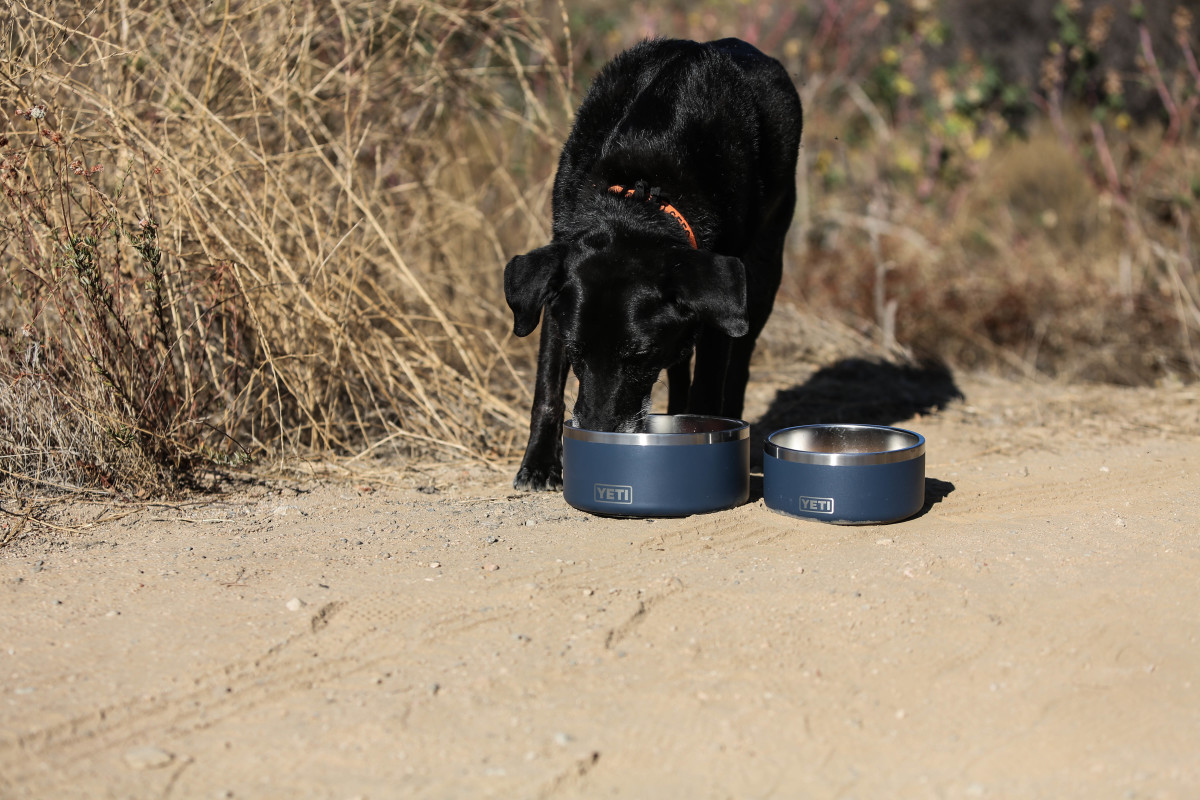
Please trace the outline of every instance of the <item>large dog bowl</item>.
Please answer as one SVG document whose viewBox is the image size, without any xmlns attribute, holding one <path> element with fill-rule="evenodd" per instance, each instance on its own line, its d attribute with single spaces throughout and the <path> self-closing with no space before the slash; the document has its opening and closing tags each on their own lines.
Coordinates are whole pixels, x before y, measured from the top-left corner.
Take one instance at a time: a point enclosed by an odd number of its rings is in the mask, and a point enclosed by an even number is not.
<svg viewBox="0 0 1200 800">
<path fill-rule="evenodd" d="M 844 424 L 819 424 L 782 429 L 768 436 L 764 446 L 763 484 L 765 504 L 770 508 L 789 515 L 842 524 L 867 524 L 899 521 L 915 514 L 924 504 L 925 438 L 919 434 L 894 427 Z"/>
<path fill-rule="evenodd" d="M 593 431 L 579 428 L 570 420 L 564 425 L 563 448 L 564 499 L 575 508 L 600 515 L 628 517 L 655 516 L 683 516 L 734 507 L 747 501 L 749 489 L 749 424 L 740 420 L 694 415 L 650 415 L 643 432 L 629 433 Z"/>
</svg>

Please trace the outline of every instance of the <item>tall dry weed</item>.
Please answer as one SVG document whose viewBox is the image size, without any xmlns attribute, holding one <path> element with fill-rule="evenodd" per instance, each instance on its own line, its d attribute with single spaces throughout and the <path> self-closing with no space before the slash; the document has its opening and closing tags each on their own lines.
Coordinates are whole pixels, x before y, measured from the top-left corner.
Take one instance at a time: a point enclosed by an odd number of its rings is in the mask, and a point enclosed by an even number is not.
<svg viewBox="0 0 1200 800">
<path fill-rule="evenodd" d="M 486 459 L 506 452 L 525 403 L 504 343 L 498 272 L 506 253 L 543 235 L 551 150 L 569 108 L 569 72 L 557 62 L 550 36 L 519 2 L 397 0 L 260 4 L 228 0 L 216 3 L 64 2 L 10 4 L 1 32 L 8 56 L 0 65 L 0 106 L 6 111 L 3 134 L 0 307 L 0 476 L 10 486 L 86 485 L 102 489 L 170 488 L 203 475 L 204 467 L 302 454 L 459 452 Z"/>
</svg>

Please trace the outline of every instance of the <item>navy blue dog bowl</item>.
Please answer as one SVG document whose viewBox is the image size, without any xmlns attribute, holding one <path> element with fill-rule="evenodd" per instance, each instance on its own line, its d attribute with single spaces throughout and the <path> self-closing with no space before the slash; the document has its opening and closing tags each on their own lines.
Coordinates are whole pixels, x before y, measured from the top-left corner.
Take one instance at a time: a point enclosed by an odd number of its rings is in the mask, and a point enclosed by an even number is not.
<svg viewBox="0 0 1200 800">
<path fill-rule="evenodd" d="M 626 517 L 661 516 L 683 516 L 725 509 L 745 503 L 749 493 L 749 425 L 745 421 L 698 415 L 649 415 L 642 433 L 603 432 L 581 429 L 571 421 L 565 422 L 563 440 L 563 477 L 565 502 L 578 509 L 600 515 Z"/>
<path fill-rule="evenodd" d="M 924 505 L 925 437 L 913 432 L 885 426 L 840 424 L 819 424 L 782 429 L 768 436 L 764 446 L 763 485 L 765 503 L 770 509 L 794 516 L 842 524 L 867 524 L 899 521 L 915 514 Z"/>
</svg>

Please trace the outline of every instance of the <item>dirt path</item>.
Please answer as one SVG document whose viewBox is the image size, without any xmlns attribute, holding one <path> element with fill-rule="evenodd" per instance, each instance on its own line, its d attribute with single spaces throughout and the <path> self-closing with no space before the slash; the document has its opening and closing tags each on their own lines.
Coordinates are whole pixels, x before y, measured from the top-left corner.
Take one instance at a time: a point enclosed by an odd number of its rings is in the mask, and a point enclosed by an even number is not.
<svg viewBox="0 0 1200 800">
<path fill-rule="evenodd" d="M 557 495 L 514 495 L 505 475 L 449 468 L 402 489 L 311 481 L 292 489 L 263 489 L 201 505 L 149 509 L 75 533 L 37 527 L 0 551 L 0 798 L 777 797 L 1197 797 L 1200 785 L 1200 390 L 1063 387 L 973 378 L 959 385 L 966 399 L 917 417 L 873 409 L 928 436 L 929 504 L 920 516 L 896 525 L 849 528 L 785 519 L 755 502 L 728 512 L 676 520 L 613 521 L 575 512 Z M 775 395 L 792 382 L 759 380 L 751 419 L 831 398 L 810 378 L 808 395 Z"/>
</svg>

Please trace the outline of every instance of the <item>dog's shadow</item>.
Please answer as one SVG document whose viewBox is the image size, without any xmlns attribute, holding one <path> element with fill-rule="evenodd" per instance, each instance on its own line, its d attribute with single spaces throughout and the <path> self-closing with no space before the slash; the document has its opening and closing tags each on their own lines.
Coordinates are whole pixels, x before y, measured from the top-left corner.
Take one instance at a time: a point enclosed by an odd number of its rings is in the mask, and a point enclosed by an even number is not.
<svg viewBox="0 0 1200 800">
<path fill-rule="evenodd" d="M 918 415 L 940 410 L 952 401 L 964 398 L 947 366 L 935 361 L 905 364 L 851 357 L 820 369 L 801 385 L 779 391 L 764 414 L 751 425 L 750 442 L 752 478 L 751 500 L 761 497 L 761 476 L 764 440 L 772 433 L 781 429 L 800 425 L 824 423 L 851 423 L 881 425 L 894 425 Z M 952 483 L 926 477 L 926 502 L 918 516 L 951 493 L 955 488 Z"/>
</svg>

